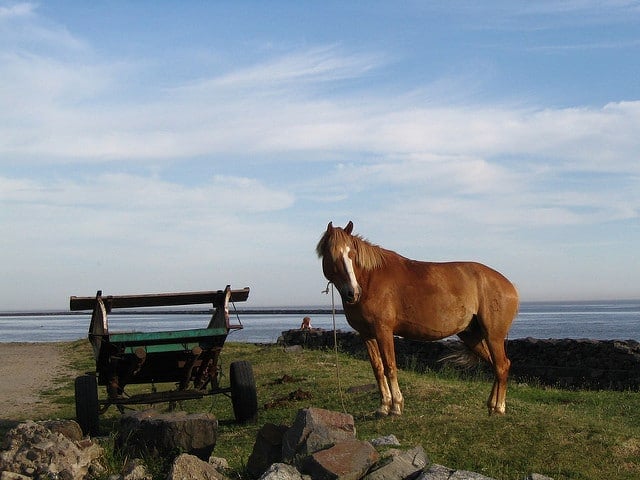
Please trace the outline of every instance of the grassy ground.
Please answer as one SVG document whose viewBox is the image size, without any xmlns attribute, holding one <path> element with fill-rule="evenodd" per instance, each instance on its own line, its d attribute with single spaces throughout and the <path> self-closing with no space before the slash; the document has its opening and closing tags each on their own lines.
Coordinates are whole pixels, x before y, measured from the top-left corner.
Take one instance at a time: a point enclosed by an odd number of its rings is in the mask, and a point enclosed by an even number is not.
<svg viewBox="0 0 640 480">
<path fill-rule="evenodd" d="M 406 448 L 419 444 L 423 446 L 430 460 L 453 468 L 475 471 L 499 479 L 519 479 L 531 472 L 541 473 L 557 479 L 640 479 L 640 392 L 574 391 L 511 383 L 507 401 L 507 415 L 503 417 L 488 416 L 484 405 L 492 384 L 480 375 L 462 379 L 458 374 L 400 371 L 400 382 L 405 398 L 405 411 L 402 417 L 377 418 L 373 413 L 379 404 L 376 390 L 347 393 L 347 388 L 372 384 L 373 376 L 368 362 L 343 355 L 335 356 L 334 352 L 307 350 L 287 354 L 280 347 L 235 343 L 226 343 L 221 359 L 225 373 L 231 361 L 243 359 L 252 362 L 258 390 L 259 419 L 256 424 L 240 425 L 234 424 L 230 398 L 220 395 L 183 403 L 182 408 L 188 411 L 212 411 L 220 420 L 219 437 L 214 454 L 228 459 L 235 475 L 241 478 L 259 427 L 267 422 L 290 425 L 298 409 L 312 406 L 347 412 L 355 417 L 358 438 L 365 440 L 393 433 Z M 94 369 L 91 351 L 86 340 L 68 344 L 69 361 L 78 372 Z M 73 379 L 69 379 L 67 387 L 48 392 L 52 404 L 62 406 L 63 417 L 74 418 Z M 109 431 L 119 414 L 113 407 L 101 420 L 103 429 Z M 294 401 L 281 399 L 297 389 L 310 393 L 309 399 Z M 280 382 L 286 374 L 298 381 L 288 383 Z M 228 385 L 228 378 L 223 378 L 222 385 Z"/>
</svg>

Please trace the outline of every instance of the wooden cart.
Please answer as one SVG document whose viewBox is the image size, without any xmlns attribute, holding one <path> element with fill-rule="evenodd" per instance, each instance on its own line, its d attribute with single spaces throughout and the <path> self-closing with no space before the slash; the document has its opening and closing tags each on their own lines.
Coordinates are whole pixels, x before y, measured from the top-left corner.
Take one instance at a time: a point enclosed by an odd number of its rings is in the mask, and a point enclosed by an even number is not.
<svg viewBox="0 0 640 480">
<path fill-rule="evenodd" d="M 75 379 L 75 399 L 77 420 L 85 434 L 97 435 L 99 430 L 99 415 L 113 405 L 123 411 L 125 405 L 160 403 L 202 398 L 206 395 L 222 394 L 231 397 L 235 419 L 240 423 L 254 420 L 257 413 L 257 396 L 252 367 L 248 361 L 236 361 L 230 364 L 229 387 L 220 386 L 221 369 L 219 363 L 219 356 L 230 330 L 243 328 L 241 324 L 229 324 L 229 303 L 247 301 L 250 289 L 232 290 L 229 285 L 223 290 L 213 291 L 113 296 L 103 296 L 99 290 L 95 297 L 70 297 L 71 311 L 92 310 L 88 336 L 94 352 L 96 370 Z M 108 315 L 114 308 L 132 308 L 187 305 L 212 304 L 213 314 L 207 328 L 153 332 L 111 333 L 108 326 Z M 124 387 L 130 384 L 151 384 L 152 392 L 128 395 Z M 159 392 L 155 385 L 172 382 L 175 388 Z M 99 399 L 97 386 L 106 386 L 106 399 Z"/>
</svg>

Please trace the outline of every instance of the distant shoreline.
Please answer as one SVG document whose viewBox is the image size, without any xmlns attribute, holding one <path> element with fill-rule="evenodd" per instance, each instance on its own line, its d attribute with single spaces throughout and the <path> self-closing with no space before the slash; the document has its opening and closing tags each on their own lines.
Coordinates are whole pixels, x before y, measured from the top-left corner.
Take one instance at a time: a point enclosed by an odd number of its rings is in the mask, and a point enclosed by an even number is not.
<svg viewBox="0 0 640 480">
<path fill-rule="evenodd" d="M 236 309 L 231 311 L 234 313 L 242 314 L 265 315 L 314 315 L 333 314 L 332 308 L 272 308 L 253 308 L 251 309 Z M 150 315 L 154 314 L 161 315 L 187 315 L 208 314 L 212 313 L 213 309 L 189 309 L 169 310 L 165 309 L 129 310 L 113 310 L 108 315 Z M 90 313 L 90 310 L 80 312 L 76 311 L 28 311 L 6 312 L 0 312 L 0 317 L 33 316 L 63 316 L 75 315 L 84 316 Z M 335 309 L 335 313 L 340 314 L 344 313 L 343 309 Z"/>
<path fill-rule="evenodd" d="M 313 306 L 308 307 L 300 306 L 293 307 L 255 307 L 230 309 L 233 313 L 253 315 L 320 315 L 333 313 L 333 308 Z M 605 300 L 600 299 L 588 300 L 542 300 L 522 301 L 520 306 L 570 306 L 575 305 L 584 306 L 615 303 L 620 304 L 633 304 L 640 303 L 640 298 Z M 160 307 L 161 308 L 133 309 L 123 309 L 113 310 L 109 315 L 148 315 L 152 314 L 165 315 L 179 315 L 208 314 L 212 312 L 213 308 L 198 308 L 190 309 L 186 308 L 172 309 Z M 48 310 L 28 310 L 0 311 L 0 317 L 33 316 L 52 316 L 87 315 L 92 310 L 76 311 L 50 309 Z M 338 301 L 335 313 L 344 315 L 344 310 Z"/>
</svg>

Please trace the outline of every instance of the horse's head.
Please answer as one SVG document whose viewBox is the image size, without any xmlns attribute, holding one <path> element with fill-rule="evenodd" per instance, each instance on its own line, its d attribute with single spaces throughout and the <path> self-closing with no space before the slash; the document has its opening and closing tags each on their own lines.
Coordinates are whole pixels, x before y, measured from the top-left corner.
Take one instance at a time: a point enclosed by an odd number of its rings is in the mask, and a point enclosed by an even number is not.
<svg viewBox="0 0 640 480">
<path fill-rule="evenodd" d="M 322 260 L 322 266 L 324 275 L 338 290 L 344 302 L 350 304 L 354 304 L 358 302 L 361 294 L 361 289 L 357 280 L 354 267 L 356 263 L 356 249 L 354 243 L 356 237 L 352 236 L 353 224 L 350 220 L 345 228 L 333 227 L 332 222 L 328 224 L 327 229 L 321 238 L 316 249 L 318 255 Z"/>
</svg>

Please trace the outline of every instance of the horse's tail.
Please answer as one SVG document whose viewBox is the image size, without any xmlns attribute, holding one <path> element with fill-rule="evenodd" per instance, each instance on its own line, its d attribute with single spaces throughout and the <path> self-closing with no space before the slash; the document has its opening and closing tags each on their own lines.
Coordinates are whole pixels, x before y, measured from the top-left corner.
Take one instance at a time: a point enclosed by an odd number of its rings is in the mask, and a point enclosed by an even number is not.
<svg viewBox="0 0 640 480">
<path fill-rule="evenodd" d="M 482 358 L 466 345 L 465 343 L 456 341 L 457 342 L 447 342 L 448 346 L 449 352 L 441 356 L 437 361 L 441 363 L 446 363 L 455 367 L 466 369 L 476 368 L 481 362 Z"/>
</svg>

